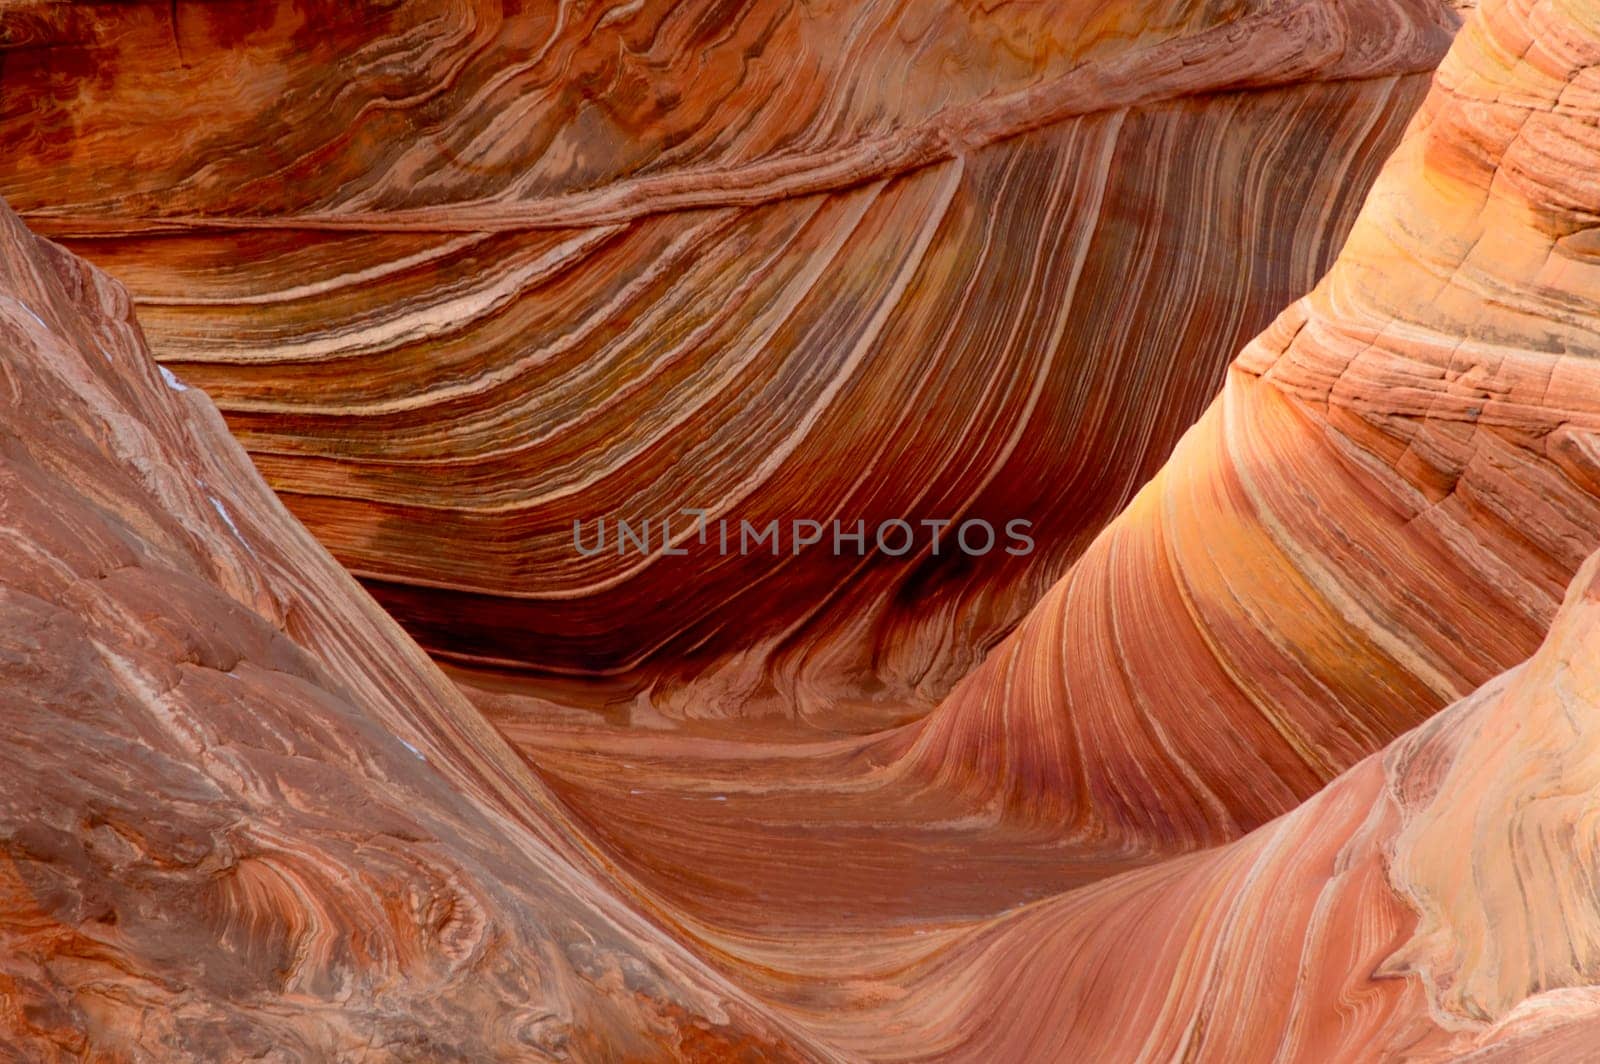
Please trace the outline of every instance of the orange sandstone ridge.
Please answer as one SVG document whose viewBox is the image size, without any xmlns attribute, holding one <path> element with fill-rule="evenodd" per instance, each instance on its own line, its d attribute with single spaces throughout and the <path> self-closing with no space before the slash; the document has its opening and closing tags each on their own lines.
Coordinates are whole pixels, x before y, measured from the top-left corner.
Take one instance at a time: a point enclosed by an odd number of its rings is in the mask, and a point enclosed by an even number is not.
<svg viewBox="0 0 1600 1064">
<path fill-rule="evenodd" d="M 628 733 L 560 732 L 505 693 L 476 694 L 480 705 L 530 756 L 663 911 L 673 911 L 725 970 L 836 1043 L 871 1059 L 1170 1059 L 1373 1058 L 1412 1046 L 1453 1054 L 1472 1040 L 1532 1039 L 1579 997 L 1541 993 L 1588 986 L 1584 924 L 1570 927 L 1576 945 L 1527 942 L 1516 896 L 1503 890 L 1461 951 L 1538 952 L 1532 975 L 1490 1007 L 1443 1005 L 1437 970 L 1406 959 L 1423 955 L 1415 880 L 1385 878 L 1400 851 L 1394 819 L 1417 802 L 1371 758 L 1425 743 L 1413 730 L 1446 705 L 1484 694 L 1541 646 L 1577 569 L 1600 542 L 1596 433 L 1600 430 L 1600 265 L 1589 238 L 1600 218 L 1600 140 L 1594 124 L 1600 32 L 1590 7 L 1506 2 L 1485 7 L 1463 31 L 1405 142 L 1385 168 L 1335 270 L 1242 353 L 1223 393 L 1155 478 L 1021 625 L 927 720 L 864 740 L 742 746 Z M 1470 855 L 1502 828 L 1462 812 L 1459 833 L 1433 844 L 1454 861 Z M 1369 997 L 1387 1010 L 1371 1029 L 1340 1012 Z M 1577 843 L 1551 827 L 1540 843 L 1558 866 Z M 1562 889 L 1589 898 L 1584 859 L 1574 854 Z M 1513 811 L 1557 785 L 1546 781 L 1497 799 Z M 1427 870 L 1435 886 L 1469 878 L 1456 864 Z M 1567 740 L 1529 734 L 1529 757 Z"/>
<path fill-rule="evenodd" d="M 859 732 L 921 716 L 1006 633 L 1160 463 L 1218 387 L 1227 359 L 1325 271 L 1456 27 L 1456 12 L 1433 0 L 1339 0 L 984 4 L 651 2 L 646 4 L 253 4 L 9 5 L 0 189 L 29 222 L 128 283 L 157 359 L 210 394 L 283 501 L 429 650 L 457 666 L 512 671 L 519 690 L 669 719 L 774 716 Z M 1031 521 L 1034 553 L 933 556 L 928 534 L 906 558 L 789 549 L 792 518 L 874 529 L 886 520 Z M 729 555 L 694 534 L 684 508 L 786 530 L 782 557 Z M 670 518 L 679 556 L 575 550 L 574 523 L 650 521 L 656 548 Z"/>
<path fill-rule="evenodd" d="M 1006 814 L 1132 845 L 1190 845 L 1225 840 L 1288 809 L 1364 756 L 1528 656 L 1548 629 L 1569 578 L 1600 538 L 1600 272 L 1594 224 L 1599 209 L 1592 7 L 1520 0 L 1488 6 L 1460 35 L 1402 146 L 1388 162 L 1331 274 L 1242 351 L 1220 396 L 1183 440 L 1168 463 L 1001 647 L 943 704 L 906 757 L 915 772 L 998 804 Z"/>
<path fill-rule="evenodd" d="M 10 735 L 0 867 L 0 1026 L 24 1054 L 47 1059 L 582 1059 L 1574 1061 L 1600 1046 L 1600 890 L 1595 887 L 1600 601 L 1600 8 L 1591 0 L 1491 0 L 1469 15 L 1326 277 L 1241 349 L 1218 396 L 1145 483 L 1183 421 L 1178 388 L 1105 393 L 1108 352 L 1148 351 L 1162 373 L 1240 324 L 1260 292 L 1113 244 L 1132 348 L 1077 334 L 1086 307 L 1045 286 L 1006 304 L 1066 240 L 1084 271 L 1115 213 L 1066 210 L 1080 182 L 1140 184 L 1116 152 L 1180 142 L 1125 134 L 1152 113 L 1238 167 L 1240 121 L 1289 132 L 1309 93 L 1337 127 L 1367 93 L 1360 143 L 1319 151 L 1293 214 L 1320 218 L 1312 247 L 1344 233 L 1334 189 L 1358 181 L 1453 18 L 1433 9 L 1313 3 L 1165 11 L 1107 6 L 1061 51 L 1043 9 L 1003 4 L 987 15 L 1021 65 L 991 60 L 935 91 L 922 66 L 959 53 L 965 6 L 910 32 L 867 4 L 829 77 L 785 79 L 754 58 L 735 77 L 765 90 L 699 111 L 625 76 L 639 49 L 581 51 L 617 26 L 651 25 L 664 57 L 719 23 L 667 6 L 560 14 L 509 68 L 496 64 L 518 19 L 450 21 L 467 43 L 415 30 L 428 7 L 386 9 L 366 23 L 272 7 L 242 36 L 223 14 L 19 6 L 39 55 L 0 69 L 37 107 L 0 113 L 4 183 L 35 224 L 128 278 L 133 294 L 0 212 L 0 521 L 19 561 L 0 574 L 0 668 Z M 451 521 L 471 491 L 520 506 L 517 484 L 599 475 L 655 491 L 646 456 L 681 423 L 713 440 L 725 423 L 688 416 L 714 401 L 801 432 L 806 465 L 768 468 L 767 435 L 683 475 L 784 485 L 790 505 L 889 480 L 955 493 L 1098 462 L 1113 469 L 1058 543 L 1007 571 L 860 574 L 815 610 L 798 562 L 779 571 L 800 602 L 775 603 L 753 568 L 691 557 L 671 590 L 739 637 L 702 657 L 661 641 L 648 699 L 604 718 L 571 686 L 456 667 L 461 694 L 291 516 L 290 507 L 339 553 L 472 567 L 537 545 L 500 532 L 423 550 L 416 521 L 363 540 L 405 492 L 427 493 Z M 565 281 L 616 297 L 619 262 L 699 303 L 708 330 L 779 317 L 770 346 L 684 347 L 672 303 L 599 317 L 545 293 L 512 302 L 575 329 L 640 331 L 582 348 L 524 399 L 556 403 L 593 431 L 541 466 L 397 477 L 399 444 L 421 462 L 515 412 L 432 395 L 488 371 L 509 334 L 474 320 L 454 354 L 430 315 L 594 227 L 614 227 Z M 365 576 L 444 660 L 460 664 L 486 625 L 549 624 L 551 654 L 600 675 L 578 618 L 611 594 L 675 638 L 683 624 L 640 573 L 561 609 L 493 589 L 393 599 L 395 577 Z M 1015 423 L 1017 468 L 989 458 L 979 420 L 1012 409 L 1021 350 L 987 338 L 1036 326 L 1044 306 L 1083 358 L 1037 365 L 1040 411 L 1058 386 L 1098 408 Z M 280 97 L 345 116 L 275 138 L 282 175 L 259 172 L 265 104 L 219 108 L 205 145 L 181 143 L 226 61 L 281 71 Z M 893 299 L 836 297 L 812 319 L 757 230 L 811 197 L 817 216 L 862 211 L 825 263 L 795 237 L 817 285 L 888 285 Z M 882 312 L 887 345 L 918 323 L 951 331 L 937 370 L 868 350 L 859 368 L 798 337 Z M 56 87 L 42 56 L 144 56 L 167 28 L 179 66 L 109 61 L 98 106 Z M 682 267 L 627 243 L 724 209 L 747 244 L 686 243 Z M 106 116 L 162 85 L 182 151 L 125 139 Z M 697 387 L 718 356 L 785 380 L 794 410 Z M 832 11 L 772 14 L 781 52 L 707 42 L 702 57 L 798 54 Z M 418 237 L 509 242 L 446 273 L 411 273 Z M 812 738 L 727 725 L 776 704 L 865 734 Z M 1212 188 L 1247 229 L 1230 262 L 1281 234 L 1236 176 Z M 1036 139 L 1086 135 L 1121 112 L 1100 171 Z M 986 256 L 1015 256 L 1002 284 L 939 242 L 961 216 Z M 479 99 L 528 102 L 487 112 L 541 131 L 519 140 L 464 120 Z M 628 104 L 630 157 L 582 156 Z M 866 417 L 902 387 L 911 446 Z M 355 39 L 343 94 L 317 95 L 318 70 Z M 280 505 L 194 383 L 205 383 L 288 506 Z M 130 313 L 135 301 L 178 376 L 150 362 Z M 808 661 L 781 684 L 770 624 Z M 730 302 L 717 279 L 776 288 L 768 303 Z M 1231 294 L 1228 326 L 1175 292 Z M 616 417 L 631 388 L 664 396 L 647 416 Z M 909 209 L 930 182 L 949 191 L 949 215 Z M 813 134 L 781 149 L 752 137 L 786 122 Z M 106 176 L 132 151 L 149 153 L 128 190 Z M 889 196 L 923 229 L 870 221 Z M 963 183 L 987 164 L 1010 177 L 974 196 Z M 1161 225 L 1120 234 L 1155 256 Z M 837 162 L 851 181 L 806 185 Z"/>
</svg>

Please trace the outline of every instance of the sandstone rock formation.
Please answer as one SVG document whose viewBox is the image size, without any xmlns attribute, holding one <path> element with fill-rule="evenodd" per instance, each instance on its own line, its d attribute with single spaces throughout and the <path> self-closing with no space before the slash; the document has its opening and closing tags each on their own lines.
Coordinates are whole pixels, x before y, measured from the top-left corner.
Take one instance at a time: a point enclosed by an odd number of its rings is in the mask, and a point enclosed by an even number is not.
<svg viewBox="0 0 1600 1064">
<path fill-rule="evenodd" d="M 878 1059 L 970 1060 L 1107 1059 L 1295 1060 L 1581 1060 L 1593 1057 L 1600 1025 L 1600 899 L 1593 878 L 1600 785 L 1595 733 L 1600 724 L 1600 559 L 1597 553 L 1575 578 L 1546 640 L 1534 655 L 1344 775 L 1297 810 L 1228 846 L 1174 860 L 1033 906 L 966 936 L 908 980 L 911 993 L 852 1018 L 852 1035 Z"/>
<path fill-rule="evenodd" d="M 1 5 L 0 180 L 36 224 L 127 279 L 133 294 L 0 211 L 0 527 L 14 559 L 0 583 L 0 1039 L 39 1059 L 1444 1060 L 1585 1060 L 1600 1039 L 1600 754 L 1600 10 L 1592 0 L 1489 0 L 1467 20 L 1326 277 L 1247 344 L 1241 334 L 1263 302 L 1325 261 L 1455 20 L 1436 6 L 1307 0 L 1280 4 L 564 6 L 301 6 Z M 797 513 L 920 516 L 914 505 L 1061 519 L 1032 558 L 863 564 L 843 578 L 809 558 L 558 558 L 563 521 L 698 492 Z M 294 518 L 305 519 L 451 667 L 452 683 Z M 1239 353 L 1219 394 L 1146 484 L 1206 388 L 1222 341 Z M 835 730 L 823 738 L 740 720 L 776 708 Z M 1029 614 L 925 717 L 934 698 L 1036 597 Z M 136 302 L 168 364 L 150 362 L 131 314 Z"/>
<path fill-rule="evenodd" d="M 865 741 L 734 746 L 626 733 L 562 735 L 506 692 L 479 693 L 479 704 L 531 755 L 650 897 L 731 973 L 849 1051 L 880 1059 L 1275 1059 L 1372 1059 L 1385 1053 L 1555 1054 L 1592 1032 L 1585 813 L 1590 787 L 1568 750 L 1595 693 L 1561 672 L 1591 625 L 1589 607 L 1574 604 L 1514 693 L 1510 675 L 1544 640 L 1575 571 L 1599 543 L 1600 264 L 1591 239 L 1600 216 L 1595 109 L 1600 33 L 1592 5 L 1517 0 L 1486 6 L 1461 34 L 1407 140 L 1387 165 L 1335 270 L 1240 355 L 1224 392 L 1165 467 L 1019 628 L 927 721 Z M 1470 747 L 1505 758 L 1498 793 L 1476 793 L 1463 766 L 1452 805 L 1436 803 L 1427 780 Z M 1524 810 L 1560 794 L 1574 820 L 1521 825 Z M 1452 996 L 1462 968 L 1493 987 L 1494 999 Z M 1532 859 L 1545 880 L 1525 901 L 1514 868 Z M 1536 703 L 1565 706 L 1574 722 L 1535 727 Z M 1440 821 L 1425 847 L 1406 824 Z M 1442 706 L 1464 699 L 1441 723 L 1413 732 Z"/>
<path fill-rule="evenodd" d="M 585 845 L 554 800 L 439 672 L 275 500 L 206 398 L 149 360 L 124 291 L 102 273 L 32 235 L 0 204 L 0 537 L 6 545 L 0 589 L 0 1025 L 8 1057 L 24 1060 L 492 1060 L 826 1056 L 707 971 L 580 868 Z"/>
<path fill-rule="evenodd" d="M 8 5 L 0 189 L 40 232 L 58 237 L 129 284 L 158 359 L 211 394 L 287 505 L 429 649 L 458 665 L 516 669 L 557 701 L 617 705 L 640 694 L 650 716 L 802 715 L 817 726 L 861 730 L 921 715 L 1006 632 L 1158 465 L 1214 392 L 1227 359 L 1325 270 L 1449 40 L 1457 16 L 1438 0 L 1336 0 L 1019 4 L 771 3 L 304 5 Z M 1032 521 L 1031 556 L 934 557 L 931 535 L 903 559 L 877 553 L 730 557 L 695 533 L 683 507 L 759 528 L 796 518 L 873 529 L 886 519 Z M 671 527 L 680 556 L 576 552 L 573 524 L 624 521 Z"/>
<path fill-rule="evenodd" d="M 941 708 L 907 757 L 918 773 L 1003 805 L 1009 814 L 1114 843 L 1187 846 L 1229 838 L 1285 811 L 1370 752 L 1528 656 L 1547 630 L 1572 572 L 1600 542 L 1600 277 L 1594 218 L 1598 210 L 1594 9 L 1584 4 L 1515 0 L 1490 6 L 1462 32 L 1404 143 L 1387 165 L 1331 274 L 1243 351 L 1221 395 L 1154 479 L 996 653 Z"/>
</svg>

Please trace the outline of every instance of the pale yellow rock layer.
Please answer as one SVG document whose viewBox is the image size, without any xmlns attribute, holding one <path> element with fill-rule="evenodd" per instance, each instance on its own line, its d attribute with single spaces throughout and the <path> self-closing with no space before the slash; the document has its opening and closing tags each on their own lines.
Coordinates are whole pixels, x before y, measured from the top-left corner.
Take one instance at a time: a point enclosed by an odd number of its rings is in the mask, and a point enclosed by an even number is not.
<svg viewBox="0 0 1600 1064">
<path fill-rule="evenodd" d="M 1492 6 L 1464 30 L 1400 150 L 1389 160 L 1332 272 L 1239 355 L 1222 395 L 1179 445 L 1170 461 L 980 670 L 966 680 L 921 732 L 907 765 L 1031 822 L 1063 824 L 1086 838 L 1159 846 L 1224 840 L 1286 810 L 1365 755 L 1529 654 L 1547 630 L 1567 581 L 1600 536 L 1600 260 L 1590 247 L 1600 209 L 1593 12 L 1587 7 L 1520 1 Z"/>
</svg>

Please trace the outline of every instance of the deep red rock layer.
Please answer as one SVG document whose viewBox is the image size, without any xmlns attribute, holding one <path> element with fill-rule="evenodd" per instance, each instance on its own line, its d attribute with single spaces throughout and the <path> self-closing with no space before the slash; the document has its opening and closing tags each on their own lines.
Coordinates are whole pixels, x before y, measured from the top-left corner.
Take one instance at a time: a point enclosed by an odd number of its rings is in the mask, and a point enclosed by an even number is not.
<svg viewBox="0 0 1600 1064">
<path fill-rule="evenodd" d="M 1454 12 L 1425 0 L 1011 5 L 696 3 L 620 5 L 413 4 L 372 8 L 139 4 L 90 8 L 26 5 L 8 13 L 0 188 L 38 226 L 129 283 L 158 359 L 213 396 L 275 490 L 427 648 L 460 664 L 525 669 L 555 699 L 642 703 L 665 717 L 792 715 L 856 731 L 922 714 L 1004 634 L 1158 465 L 1217 388 L 1226 359 L 1325 270 L 1449 39 Z M 939 558 L 927 533 L 905 558 L 791 551 L 793 519 L 874 530 L 885 520 L 1031 521 L 1034 554 L 962 557 L 948 533 Z M 684 507 L 757 528 L 782 523 L 782 555 L 729 556 L 694 533 Z M 649 521 L 657 548 L 669 517 L 682 557 L 618 552 L 617 520 Z M 586 558 L 574 548 L 574 522 L 611 522 L 608 551 Z"/>
</svg>

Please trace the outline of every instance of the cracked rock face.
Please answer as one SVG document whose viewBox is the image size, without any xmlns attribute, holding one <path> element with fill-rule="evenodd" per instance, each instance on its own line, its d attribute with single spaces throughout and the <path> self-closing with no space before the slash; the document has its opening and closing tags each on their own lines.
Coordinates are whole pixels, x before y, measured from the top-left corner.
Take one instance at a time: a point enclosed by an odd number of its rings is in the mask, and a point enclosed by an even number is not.
<svg viewBox="0 0 1600 1064">
<path fill-rule="evenodd" d="M 973 4 L 689 3 L 310 5 L 23 5 L 7 13 L 6 94 L 24 105 L 0 113 L 0 189 L 28 221 L 127 282 L 157 358 L 208 392 L 287 505 L 429 650 L 462 668 L 519 673 L 518 684 L 559 701 L 640 702 L 651 717 L 793 718 L 818 727 L 863 731 L 923 714 L 1011 627 L 1162 460 L 1215 391 L 1228 358 L 1325 271 L 1456 28 L 1455 11 L 1425 0 Z M 792 519 L 875 529 L 885 520 L 1032 522 L 1033 553 L 967 555 L 924 534 L 909 555 L 790 548 Z M 782 565 L 693 536 L 683 509 L 785 530 Z M 673 541 L 683 556 L 617 551 L 619 519 Z M 609 549 L 588 557 L 574 548 L 574 523 L 611 522 Z"/>
</svg>

